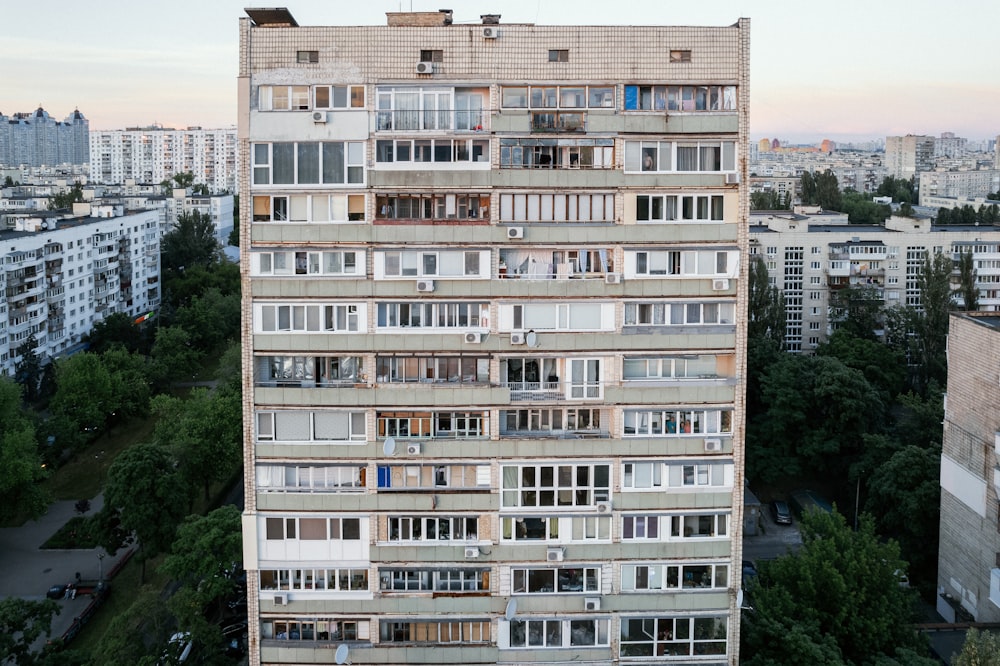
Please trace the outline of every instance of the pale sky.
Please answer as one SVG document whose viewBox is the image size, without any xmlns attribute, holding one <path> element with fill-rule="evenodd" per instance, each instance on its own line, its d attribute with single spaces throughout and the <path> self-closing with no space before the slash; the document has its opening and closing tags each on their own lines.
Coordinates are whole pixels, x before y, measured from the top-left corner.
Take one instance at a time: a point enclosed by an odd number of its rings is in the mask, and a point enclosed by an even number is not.
<svg viewBox="0 0 1000 666">
<path fill-rule="evenodd" d="M 480 14 L 500 13 L 502 22 L 549 24 L 602 24 L 731 25 L 741 16 L 751 17 L 751 136 L 803 141 L 866 139 L 906 133 L 938 135 L 946 130 L 974 140 L 1000 135 L 1000 54 L 995 33 L 1000 25 L 1000 3 L 996 0 L 843 0 L 811 4 L 796 0 L 573 0 L 284 0 L 300 25 L 385 25 L 385 11 L 453 9 L 456 23 L 478 23 Z M 274 0 L 257 3 L 240 0 L 170 0 L 156 4 L 142 0 L 3 0 L 0 10 L 0 112 L 8 115 L 42 106 L 60 121 L 78 107 L 96 130 L 141 125 L 224 127 L 235 125 L 238 22 L 246 6 L 278 6 Z"/>
</svg>

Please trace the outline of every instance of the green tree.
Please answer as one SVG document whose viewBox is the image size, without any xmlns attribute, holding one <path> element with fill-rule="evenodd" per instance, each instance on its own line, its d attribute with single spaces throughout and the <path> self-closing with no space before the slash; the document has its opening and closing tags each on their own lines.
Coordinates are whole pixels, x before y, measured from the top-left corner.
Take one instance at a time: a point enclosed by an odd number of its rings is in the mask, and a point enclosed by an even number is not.
<svg viewBox="0 0 1000 666">
<path fill-rule="evenodd" d="M 914 618 L 914 599 L 910 590 L 899 586 L 897 572 L 907 568 L 894 541 L 884 542 L 877 536 L 871 516 L 863 515 L 857 531 L 851 530 L 839 513 L 809 511 L 800 522 L 803 544 L 798 552 L 759 563 L 759 577 L 749 586 L 754 612 L 744 614 L 743 633 L 747 665 L 813 666 L 819 664 L 868 665 L 898 663 L 930 666 L 936 662 L 926 657 L 926 648 L 910 626 Z"/>
<path fill-rule="evenodd" d="M 847 366 L 861 372 L 871 386 L 880 392 L 883 404 L 889 405 L 904 387 L 906 379 L 905 362 L 900 353 L 869 337 L 855 337 L 845 330 L 836 330 L 826 343 L 817 348 L 817 355 L 834 357 Z"/>
<path fill-rule="evenodd" d="M 240 230 L 240 198 L 238 194 L 234 195 L 233 214 L 233 226 L 228 239 L 228 245 L 238 247 L 240 246 L 239 238 Z"/>
<path fill-rule="evenodd" d="M 950 663 L 954 666 L 994 666 L 1000 663 L 1000 634 L 986 630 L 981 631 L 976 628 L 970 628 L 966 635 L 962 650 L 958 655 L 953 655 Z"/>
<path fill-rule="evenodd" d="M 926 256 L 918 279 L 918 286 L 920 293 L 921 311 L 916 321 L 917 347 L 919 354 L 918 364 L 922 372 L 920 379 L 921 390 L 924 390 L 930 381 L 934 380 L 942 385 L 946 385 L 947 369 L 946 350 L 950 311 L 955 308 L 950 280 L 953 269 L 953 261 L 941 252 L 933 255 Z"/>
<path fill-rule="evenodd" d="M 87 352 L 82 352 L 57 361 L 56 372 L 56 391 L 50 403 L 50 409 L 53 415 L 64 417 L 83 431 L 94 431 L 103 428 L 115 406 L 114 401 L 114 390 L 110 374 L 98 355 Z"/>
<path fill-rule="evenodd" d="M 15 364 L 15 378 L 24 388 L 24 399 L 30 403 L 38 399 L 40 392 L 40 383 L 42 376 L 42 362 L 36 350 L 38 346 L 37 340 L 33 333 L 17 348 L 15 353 L 18 358 Z"/>
<path fill-rule="evenodd" d="M 751 193 L 751 210 L 786 210 L 790 208 L 790 197 L 786 198 L 778 192 L 772 191 L 765 191 L 761 192 L 755 192 Z"/>
<path fill-rule="evenodd" d="M 816 203 L 817 187 L 813 172 L 805 171 L 801 174 L 800 181 L 800 197 L 803 204 L 811 205 Z"/>
<path fill-rule="evenodd" d="M 118 512 L 122 528 L 135 533 L 139 546 L 139 556 L 142 562 L 142 580 L 145 580 L 145 564 L 147 560 L 168 549 L 173 541 L 177 526 L 187 513 L 183 499 L 185 492 L 185 485 L 176 467 L 176 461 L 166 450 L 153 444 L 139 444 L 121 452 L 109 469 L 104 494 L 106 503 Z"/>
<path fill-rule="evenodd" d="M 174 624 L 174 620 L 161 599 L 159 590 L 142 590 L 126 611 L 120 613 L 113 618 L 93 651 L 92 664 L 125 664 L 141 666 L 156 666 L 158 662 L 159 646 L 165 645 Z"/>
<path fill-rule="evenodd" d="M 771 338 L 779 347 L 783 346 L 785 332 L 786 318 L 784 298 L 780 290 L 769 283 L 767 267 L 761 256 L 753 256 L 749 273 L 748 334 L 749 338 Z"/>
<path fill-rule="evenodd" d="M 816 185 L 815 203 L 825 210 L 829 210 L 838 211 L 842 210 L 842 196 L 839 187 L 838 181 L 835 175 L 831 170 L 828 169 L 820 174 L 814 174 Z"/>
<path fill-rule="evenodd" d="M 161 241 L 161 267 L 163 271 L 177 271 L 197 266 L 208 266 L 220 261 L 220 247 L 215 235 L 215 230 L 210 215 L 195 211 L 179 215 L 175 226 L 164 235 Z"/>
<path fill-rule="evenodd" d="M 960 253 L 958 265 L 959 275 L 959 292 L 962 298 L 963 306 L 962 310 L 969 311 L 974 311 L 978 310 L 978 302 L 979 292 L 976 285 L 977 277 L 977 273 L 973 256 L 972 247 Z"/>
<path fill-rule="evenodd" d="M 193 296 L 190 303 L 179 308 L 174 317 L 174 323 L 184 329 L 190 337 L 193 345 L 200 350 L 216 350 L 224 341 L 238 337 L 240 323 L 241 301 L 238 294 L 223 295 L 218 289 L 208 288 L 200 295 Z"/>
<path fill-rule="evenodd" d="M 40 483 L 47 475 L 38 450 L 34 426 L 23 409 L 21 397 L 22 388 L 8 377 L 0 376 L 0 471 L 0 497 L 4 498 L 0 505 L 0 521 L 6 522 L 15 517 L 25 515 L 36 518 L 44 513 L 48 505 L 48 496 Z"/>
<path fill-rule="evenodd" d="M 228 480 L 238 468 L 242 459 L 242 403 L 239 393 L 222 389 L 210 392 L 202 387 L 191 391 L 187 400 L 165 395 L 156 396 L 152 406 L 159 418 L 154 433 L 154 438 L 159 445 L 173 452 L 180 462 L 179 471 L 193 489 L 202 488 L 207 501 L 212 482 Z"/>
<path fill-rule="evenodd" d="M 170 312 L 164 317 L 167 324 L 172 324 L 177 309 L 190 303 L 195 296 L 200 296 L 209 289 L 214 288 L 224 295 L 240 295 L 240 282 L 239 265 L 228 260 L 207 267 L 197 266 L 180 271 L 172 271 L 165 279 L 164 285 L 165 299 L 164 307 Z"/>
<path fill-rule="evenodd" d="M 847 189 L 842 196 L 839 210 L 848 214 L 848 221 L 852 224 L 863 224 L 876 225 L 881 224 L 893 213 L 888 205 L 874 203 L 869 196 L 859 193 L 852 189 Z"/>
<path fill-rule="evenodd" d="M 13 187 L 19 184 L 15 182 L 9 174 L 5 178 L 3 186 L 6 187 Z"/>
<path fill-rule="evenodd" d="M 154 343 L 151 354 L 152 359 L 150 373 L 153 380 L 160 388 L 164 388 L 173 382 L 187 379 L 196 373 L 203 357 L 202 353 L 192 345 L 191 337 L 184 328 L 177 326 L 163 326 L 156 331 Z"/>
<path fill-rule="evenodd" d="M 13 664 L 17 666 L 30 666 L 42 663 L 42 656 L 31 652 L 31 646 L 39 637 L 51 635 L 52 617 L 60 612 L 58 604 L 54 601 L 47 599 L 41 601 L 29 600 L 13 597 L 0 599 L 0 658 L 3 664 Z"/>
<path fill-rule="evenodd" d="M 112 413 L 124 419 L 134 416 L 141 416 L 149 413 L 150 387 L 145 357 L 130 352 L 121 347 L 108 349 L 101 356 L 101 362 L 108 373 L 111 385 L 110 405 Z"/>
<path fill-rule="evenodd" d="M 189 171 L 187 172 L 181 172 L 173 175 L 172 179 L 176 187 L 181 188 L 188 188 L 193 185 L 195 177 L 193 173 Z"/>
<path fill-rule="evenodd" d="M 200 619 L 212 605 L 221 612 L 224 600 L 237 590 L 236 572 L 242 570 L 242 548 L 241 513 L 234 505 L 225 505 L 203 516 L 189 516 L 180 524 L 170 553 L 165 558 L 159 569 L 189 590 L 191 595 L 184 607 L 193 608 Z M 190 631 L 195 622 L 180 613 L 176 613 L 181 629 Z"/>
<path fill-rule="evenodd" d="M 856 338 L 876 340 L 876 331 L 883 328 L 883 300 L 879 289 L 873 286 L 861 285 L 830 291 L 830 319 L 837 330 L 841 330 Z"/>
<path fill-rule="evenodd" d="M 124 347 L 129 352 L 144 352 L 143 335 L 139 326 L 135 324 L 132 317 L 124 313 L 113 313 L 93 325 L 90 332 L 86 337 L 89 344 L 88 351 L 95 353 L 102 353 L 113 347 L 118 346 Z"/>
<path fill-rule="evenodd" d="M 82 185 L 77 181 L 70 189 L 65 192 L 57 193 L 51 197 L 48 206 L 48 210 L 55 210 L 72 208 L 74 203 L 81 203 L 84 201 Z"/>
<path fill-rule="evenodd" d="M 886 176 L 876 191 L 876 195 L 882 197 L 886 196 L 891 197 L 894 202 L 912 204 L 916 202 L 915 183 L 912 178 L 908 180 L 891 176 Z"/>
</svg>

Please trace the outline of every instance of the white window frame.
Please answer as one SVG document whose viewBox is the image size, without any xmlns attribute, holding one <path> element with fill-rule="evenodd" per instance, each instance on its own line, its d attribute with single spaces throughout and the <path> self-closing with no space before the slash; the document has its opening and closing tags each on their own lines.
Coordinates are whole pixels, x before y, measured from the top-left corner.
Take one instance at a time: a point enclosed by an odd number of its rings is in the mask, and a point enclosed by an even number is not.
<svg viewBox="0 0 1000 666">
<path fill-rule="evenodd" d="M 257 302 L 253 304 L 254 318 L 254 333 L 312 334 L 317 333 L 331 333 L 342 334 L 367 332 L 366 303 L 319 303 L 309 302 L 287 303 L 267 303 Z"/>
<path fill-rule="evenodd" d="M 256 251 L 251 253 L 251 274 L 255 276 L 284 276 L 301 277 L 310 276 L 343 277 L 358 277 L 364 275 L 365 263 L 365 249 L 314 251 L 296 250 Z M 340 264 L 341 270 L 327 270 L 333 260 Z M 350 270 L 347 264 L 351 264 Z"/>
<path fill-rule="evenodd" d="M 660 301 L 656 302 L 625 302 L 623 326 L 731 326 L 735 324 L 735 303 L 728 301 Z"/>
</svg>

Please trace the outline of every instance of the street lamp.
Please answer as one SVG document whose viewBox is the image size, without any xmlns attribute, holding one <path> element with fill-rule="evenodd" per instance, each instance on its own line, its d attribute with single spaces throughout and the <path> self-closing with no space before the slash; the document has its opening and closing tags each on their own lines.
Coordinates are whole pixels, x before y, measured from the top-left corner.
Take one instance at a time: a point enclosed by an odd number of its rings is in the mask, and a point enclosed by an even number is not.
<svg viewBox="0 0 1000 666">
<path fill-rule="evenodd" d="M 97 555 L 99 562 L 99 583 L 103 583 L 103 560 L 107 554 L 103 553 L 98 553 Z"/>
</svg>

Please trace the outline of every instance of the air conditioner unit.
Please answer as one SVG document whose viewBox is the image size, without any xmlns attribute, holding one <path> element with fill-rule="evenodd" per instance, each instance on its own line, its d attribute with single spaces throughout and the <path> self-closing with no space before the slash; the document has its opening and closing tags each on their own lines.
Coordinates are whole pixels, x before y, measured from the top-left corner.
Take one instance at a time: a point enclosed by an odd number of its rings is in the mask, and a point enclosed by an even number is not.
<svg viewBox="0 0 1000 666">
<path fill-rule="evenodd" d="M 507 230 L 507 237 L 510 239 L 520 239 L 524 237 L 524 231 L 523 227 L 509 227 Z"/>
<path fill-rule="evenodd" d="M 427 61 L 421 61 L 416 64 L 415 69 L 416 73 L 421 74 L 432 74 L 434 70 L 434 63 Z"/>
<path fill-rule="evenodd" d="M 598 514 L 610 514 L 612 510 L 612 501 L 600 501 L 595 504 L 595 509 Z"/>
<path fill-rule="evenodd" d="M 704 444 L 706 452 L 718 452 L 722 451 L 722 443 L 721 439 L 714 438 L 710 439 L 705 439 Z"/>
<path fill-rule="evenodd" d="M 464 334 L 464 339 L 466 343 L 474 344 L 478 344 L 482 342 L 483 338 L 483 333 L 479 332 L 468 332 Z"/>
<path fill-rule="evenodd" d="M 278 606 L 282 606 L 287 605 L 288 601 L 288 594 L 275 594 L 273 598 L 274 600 L 274 605 Z"/>
<path fill-rule="evenodd" d="M 715 291 L 721 291 L 729 289 L 729 279 L 714 279 L 712 283 L 712 289 Z"/>
<path fill-rule="evenodd" d="M 478 547 L 465 547 L 465 559 L 472 559 L 480 557 L 480 551 Z"/>
<path fill-rule="evenodd" d="M 416 287 L 418 292 L 433 292 L 435 288 L 435 284 L 433 280 L 418 280 L 416 283 Z"/>
<path fill-rule="evenodd" d="M 608 273 L 605 277 L 606 284 L 620 284 L 622 280 L 621 274 L 617 273 Z"/>
<path fill-rule="evenodd" d="M 497 39 L 499 36 L 499 28 L 495 27 L 484 27 L 482 30 L 482 34 L 484 38 L 489 39 Z"/>
<path fill-rule="evenodd" d="M 584 600 L 584 611 L 599 611 L 601 608 L 601 601 L 599 597 L 586 597 Z"/>
<path fill-rule="evenodd" d="M 727 173 L 726 176 L 726 181 L 725 179 L 726 184 L 734 185 L 734 184 L 738 185 L 740 182 L 740 173 Z"/>
<path fill-rule="evenodd" d="M 421 454 L 421 443 L 411 443 L 407 445 L 407 455 L 417 455 Z"/>
<path fill-rule="evenodd" d="M 525 334 L 520 332 L 511 333 L 510 340 L 511 345 L 522 345 L 526 343 Z"/>
<path fill-rule="evenodd" d="M 547 548 L 546 560 L 550 562 L 560 562 L 564 560 L 564 548 Z"/>
<path fill-rule="evenodd" d="M 313 122 L 317 124 L 324 124 L 328 122 L 328 117 L 326 112 L 320 111 L 313 111 L 312 116 Z"/>
</svg>

